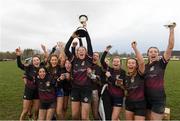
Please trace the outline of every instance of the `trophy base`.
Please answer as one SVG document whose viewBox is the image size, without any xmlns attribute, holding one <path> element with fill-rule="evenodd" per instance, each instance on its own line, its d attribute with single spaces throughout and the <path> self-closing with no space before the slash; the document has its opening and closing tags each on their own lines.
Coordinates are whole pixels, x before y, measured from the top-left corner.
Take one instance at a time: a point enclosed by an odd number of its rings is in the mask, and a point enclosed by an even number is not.
<svg viewBox="0 0 180 121">
<path fill-rule="evenodd" d="M 78 37 L 86 37 L 87 33 L 87 30 L 84 28 L 78 28 L 75 33 L 78 35 L 80 36 Z"/>
</svg>

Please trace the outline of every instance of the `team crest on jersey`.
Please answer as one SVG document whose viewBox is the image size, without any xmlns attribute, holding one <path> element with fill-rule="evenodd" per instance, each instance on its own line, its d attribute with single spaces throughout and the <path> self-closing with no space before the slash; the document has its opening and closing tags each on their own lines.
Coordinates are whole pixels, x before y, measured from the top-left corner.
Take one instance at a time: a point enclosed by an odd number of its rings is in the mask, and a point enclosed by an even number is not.
<svg viewBox="0 0 180 121">
<path fill-rule="evenodd" d="M 154 71 L 154 67 L 153 65 L 150 69 L 150 71 Z"/>
<path fill-rule="evenodd" d="M 84 99 L 84 102 L 88 102 L 88 98 L 86 96 Z"/>
<path fill-rule="evenodd" d="M 84 66 L 85 65 L 85 61 L 84 60 L 81 64 L 81 66 Z"/>
<path fill-rule="evenodd" d="M 116 75 L 116 78 L 117 80 L 120 79 L 120 75 Z"/>
<path fill-rule="evenodd" d="M 48 87 L 50 86 L 50 82 L 48 80 L 46 83 L 47 88 Z"/>
<path fill-rule="evenodd" d="M 131 83 L 134 83 L 134 78 L 131 78 Z"/>
</svg>

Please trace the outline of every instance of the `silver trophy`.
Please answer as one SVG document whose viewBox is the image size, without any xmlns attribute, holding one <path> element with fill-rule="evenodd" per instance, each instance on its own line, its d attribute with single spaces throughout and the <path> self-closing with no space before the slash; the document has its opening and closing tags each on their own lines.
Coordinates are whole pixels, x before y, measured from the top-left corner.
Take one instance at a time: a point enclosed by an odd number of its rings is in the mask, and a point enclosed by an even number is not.
<svg viewBox="0 0 180 121">
<path fill-rule="evenodd" d="M 170 22 L 172 23 L 169 23 L 163 26 L 167 27 L 165 28 L 169 28 L 177 25 L 176 24 L 175 22 Z"/>
<path fill-rule="evenodd" d="M 88 17 L 85 15 L 80 15 L 79 17 L 79 21 L 81 25 L 77 28 L 76 33 L 78 35 L 80 36 L 78 37 L 85 37 L 87 33 L 87 28 L 86 30 L 87 23 L 86 22 L 88 21 Z"/>
</svg>

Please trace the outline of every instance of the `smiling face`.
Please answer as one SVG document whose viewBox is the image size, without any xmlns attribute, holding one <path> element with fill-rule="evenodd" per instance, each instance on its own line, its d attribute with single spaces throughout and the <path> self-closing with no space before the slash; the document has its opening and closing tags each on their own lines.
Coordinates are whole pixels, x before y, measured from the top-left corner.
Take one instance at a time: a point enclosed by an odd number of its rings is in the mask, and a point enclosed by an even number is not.
<svg viewBox="0 0 180 121">
<path fill-rule="evenodd" d="M 132 59 L 128 59 L 127 62 L 127 71 L 130 73 L 134 72 L 135 70 L 136 72 L 137 66 L 138 68 L 137 61 L 135 59 L 131 58 Z"/>
<path fill-rule="evenodd" d="M 40 59 L 39 58 L 35 56 L 35 57 L 32 58 L 32 63 L 35 67 L 39 67 L 40 63 Z"/>
<path fill-rule="evenodd" d="M 98 63 L 99 59 L 99 53 L 95 52 L 93 54 L 93 63 L 96 64 Z"/>
<path fill-rule="evenodd" d="M 55 56 L 51 56 L 50 61 L 50 65 L 53 67 L 57 66 L 58 62 L 58 57 L 54 55 Z"/>
<path fill-rule="evenodd" d="M 112 63 L 112 67 L 116 70 L 120 69 L 121 64 L 120 59 L 119 57 L 114 57 Z"/>
<path fill-rule="evenodd" d="M 72 66 L 70 61 L 68 60 L 66 60 L 65 63 L 65 67 L 67 71 L 70 71 L 71 70 L 71 66 Z"/>
<path fill-rule="evenodd" d="M 79 47 L 77 51 L 77 55 L 79 59 L 85 59 L 86 53 L 86 51 L 85 47 Z"/>
<path fill-rule="evenodd" d="M 154 47 L 150 47 L 152 48 L 149 48 L 147 53 L 150 63 L 151 63 L 158 60 L 159 58 L 159 52 L 158 48 Z"/>
<path fill-rule="evenodd" d="M 44 79 L 46 75 L 46 72 L 44 68 L 40 68 L 38 72 L 39 77 L 40 79 Z"/>
</svg>

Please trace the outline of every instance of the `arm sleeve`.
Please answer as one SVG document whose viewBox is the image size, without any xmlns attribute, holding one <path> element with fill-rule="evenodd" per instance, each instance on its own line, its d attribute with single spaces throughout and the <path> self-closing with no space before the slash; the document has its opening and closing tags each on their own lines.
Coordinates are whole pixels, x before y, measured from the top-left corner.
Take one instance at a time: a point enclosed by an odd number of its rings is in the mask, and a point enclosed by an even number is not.
<svg viewBox="0 0 180 121">
<path fill-rule="evenodd" d="M 25 66 L 23 65 L 21 61 L 21 57 L 19 56 L 17 56 L 17 65 L 20 69 L 25 70 Z"/>
<path fill-rule="evenodd" d="M 75 48 L 76 47 L 71 47 L 71 51 L 74 56 L 76 55 Z"/>
<path fill-rule="evenodd" d="M 71 59 L 73 56 L 73 55 L 70 51 L 69 49 L 73 40 L 73 38 L 71 36 L 70 38 L 66 44 L 65 47 L 65 53 L 67 57 Z"/>
<path fill-rule="evenodd" d="M 86 38 L 87 44 L 88 55 L 91 57 L 93 56 L 93 51 L 90 37 L 88 33 L 87 34 Z"/>
<path fill-rule="evenodd" d="M 105 62 L 105 58 L 107 54 L 107 53 L 108 52 L 104 51 L 100 61 L 103 68 L 103 69 L 107 70 L 108 66 Z"/>
<path fill-rule="evenodd" d="M 79 38 L 79 42 L 80 46 L 83 46 L 83 43 L 81 38 Z"/>
<path fill-rule="evenodd" d="M 164 55 L 159 61 L 162 69 L 166 69 L 167 63 L 168 65 L 169 60 L 166 60 L 164 57 Z"/>
<path fill-rule="evenodd" d="M 50 55 L 54 53 L 56 51 L 56 47 L 53 47 L 50 53 Z"/>
</svg>

